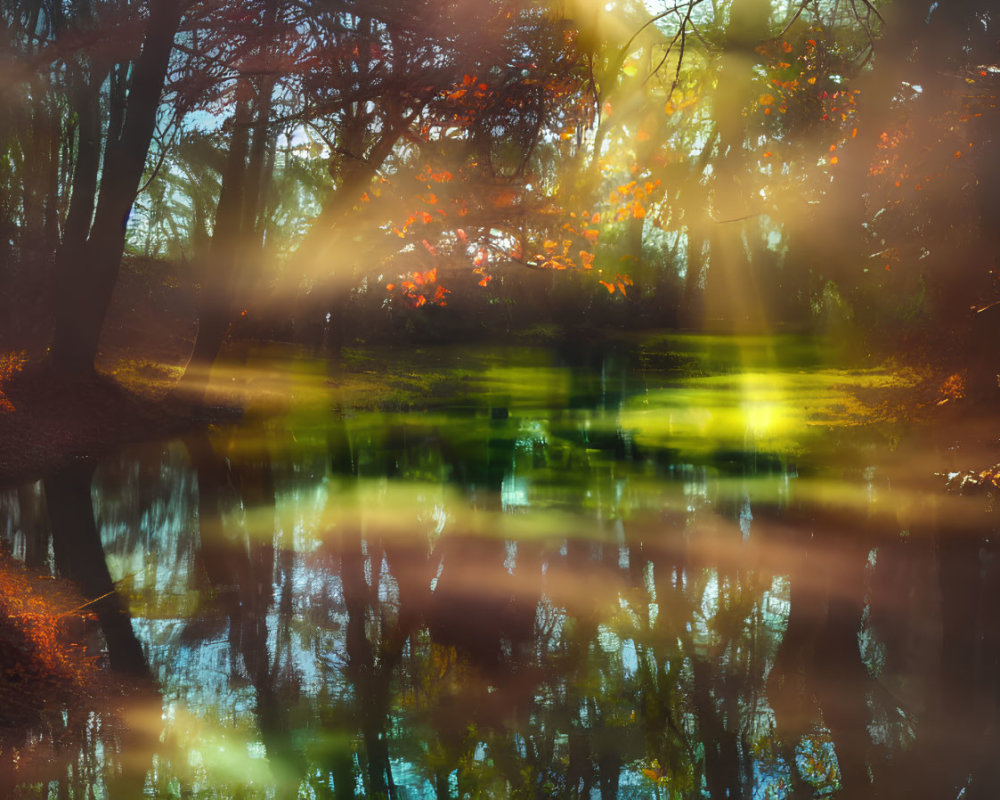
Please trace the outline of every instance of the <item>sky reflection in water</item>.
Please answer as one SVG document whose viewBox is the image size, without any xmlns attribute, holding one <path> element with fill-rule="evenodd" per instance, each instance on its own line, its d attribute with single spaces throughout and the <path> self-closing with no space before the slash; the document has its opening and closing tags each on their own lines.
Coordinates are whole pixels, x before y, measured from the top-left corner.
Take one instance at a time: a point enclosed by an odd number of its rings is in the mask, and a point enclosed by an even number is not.
<svg viewBox="0 0 1000 800">
<path fill-rule="evenodd" d="M 283 414 L 167 443 L 132 447 L 96 467 L 90 490 L 104 553 L 160 692 L 42 730 L 20 748 L 21 767 L 4 766 L 14 797 L 124 796 L 122 787 L 153 797 L 682 797 L 939 796 L 988 796 L 996 786 L 997 599 L 991 494 L 945 490 L 954 451 L 917 436 L 914 444 L 856 398 L 913 380 L 905 375 L 827 369 L 805 341 L 675 340 L 604 353 L 428 351 L 408 362 L 358 350 L 337 367 L 298 363 L 267 385 L 295 386 L 297 402 Z M 25 525 L 10 494 L 8 537 L 15 556 L 48 552 L 47 531 Z M 23 767 L 58 733 L 73 756 L 49 770 Z"/>
</svg>

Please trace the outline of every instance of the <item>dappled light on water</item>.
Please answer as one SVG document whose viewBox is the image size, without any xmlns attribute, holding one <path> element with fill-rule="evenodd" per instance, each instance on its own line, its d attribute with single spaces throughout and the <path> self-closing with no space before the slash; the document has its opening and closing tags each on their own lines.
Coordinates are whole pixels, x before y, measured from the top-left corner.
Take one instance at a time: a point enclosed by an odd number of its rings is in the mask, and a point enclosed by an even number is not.
<svg viewBox="0 0 1000 800">
<path fill-rule="evenodd" d="M 392 353 L 358 348 L 334 362 L 247 355 L 246 365 L 214 371 L 211 379 L 243 383 L 251 410 L 240 424 L 217 424 L 179 440 L 129 447 L 97 464 L 91 483 L 92 506 L 106 563 L 158 692 L 138 677 L 119 704 L 81 697 L 89 717 L 113 732 L 98 755 L 80 738 L 81 761 L 69 774 L 59 762 L 45 774 L 19 767 L 25 744 L 5 750 L 2 775 L 25 796 L 51 781 L 69 797 L 81 797 L 83 782 L 110 794 L 122 781 L 146 794 L 208 797 L 507 797 L 528 795 L 650 797 L 863 796 L 884 786 L 990 787 L 995 776 L 976 755 L 995 715 L 976 700 L 992 691 L 988 658 L 1000 650 L 985 612 L 965 613 L 993 599 L 991 449 L 959 451 L 942 432 L 940 442 L 907 435 L 885 397 L 917 383 L 909 372 L 829 369 L 804 340 L 731 348 L 722 340 L 679 339 L 585 357 L 526 349 Z M 9 549 L 44 566 L 49 533 L 29 512 L 36 486 L 2 498 L 13 509 Z M 95 645 L 114 659 L 129 638 L 103 632 L 90 621 Z M 56 741 L 52 729 L 32 727 L 37 742 Z"/>
</svg>

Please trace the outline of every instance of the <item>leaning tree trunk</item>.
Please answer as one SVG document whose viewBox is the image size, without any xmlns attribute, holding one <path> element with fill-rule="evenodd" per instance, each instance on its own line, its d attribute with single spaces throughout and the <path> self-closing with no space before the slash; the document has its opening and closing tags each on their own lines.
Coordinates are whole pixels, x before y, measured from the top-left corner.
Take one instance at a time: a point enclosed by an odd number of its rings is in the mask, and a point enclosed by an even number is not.
<svg viewBox="0 0 1000 800">
<path fill-rule="evenodd" d="M 60 268 L 57 275 L 55 336 L 51 353 L 52 364 L 62 372 L 87 375 L 93 372 L 101 332 L 116 281 L 125 244 L 126 228 L 141 178 L 154 130 L 159 99 L 165 80 L 174 38 L 182 15 L 183 0 L 157 0 L 153 4 L 141 53 L 136 62 L 120 138 L 109 131 L 95 216 L 88 240 L 74 259 L 72 252 L 60 252 L 57 257 Z"/>
</svg>

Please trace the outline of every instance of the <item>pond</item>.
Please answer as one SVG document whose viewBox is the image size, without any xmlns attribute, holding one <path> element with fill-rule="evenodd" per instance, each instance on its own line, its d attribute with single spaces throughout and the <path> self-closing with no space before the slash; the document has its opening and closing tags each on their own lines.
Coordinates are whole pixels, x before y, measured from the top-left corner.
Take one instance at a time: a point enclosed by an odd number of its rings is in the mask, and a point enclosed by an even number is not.
<svg viewBox="0 0 1000 800">
<path fill-rule="evenodd" d="M 4 571 L 0 641 L 6 711 L 0 711 L 0 793 L 15 798 L 604 798 L 996 797 L 1000 791 L 1000 566 L 994 534 L 995 442 L 907 425 L 886 411 L 885 393 L 904 392 L 914 378 L 903 371 L 835 369 L 812 339 L 663 336 L 604 346 L 351 350 L 330 361 L 279 351 L 252 353 L 215 377 L 249 398 L 251 409 L 240 424 L 220 424 L 179 439 L 133 446 L 0 495 Z M 71 622 L 25 628 L 28 599 Z M 27 650 L 49 667 L 32 673 Z"/>
</svg>

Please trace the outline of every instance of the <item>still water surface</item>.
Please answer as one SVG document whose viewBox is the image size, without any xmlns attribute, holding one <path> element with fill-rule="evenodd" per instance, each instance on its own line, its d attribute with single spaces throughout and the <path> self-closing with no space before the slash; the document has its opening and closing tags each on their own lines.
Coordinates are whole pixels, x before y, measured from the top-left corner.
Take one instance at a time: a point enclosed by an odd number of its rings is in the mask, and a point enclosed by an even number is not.
<svg viewBox="0 0 1000 800">
<path fill-rule="evenodd" d="M 60 798 L 562 798 L 1000 797 L 997 691 L 1000 672 L 1000 585 L 994 532 L 992 444 L 904 425 L 885 412 L 883 393 L 907 386 L 907 374 L 830 368 L 813 341 L 672 338 L 612 348 L 350 351 L 335 363 L 270 354 L 221 373 L 258 403 L 282 402 L 282 410 L 176 440 L 140 445 L 2 495 L 3 540 L 16 561 L 75 579 L 98 618 L 79 634 L 95 656 L 122 676 L 115 689 L 53 707 L 0 734 L 1 796 Z"/>
</svg>

